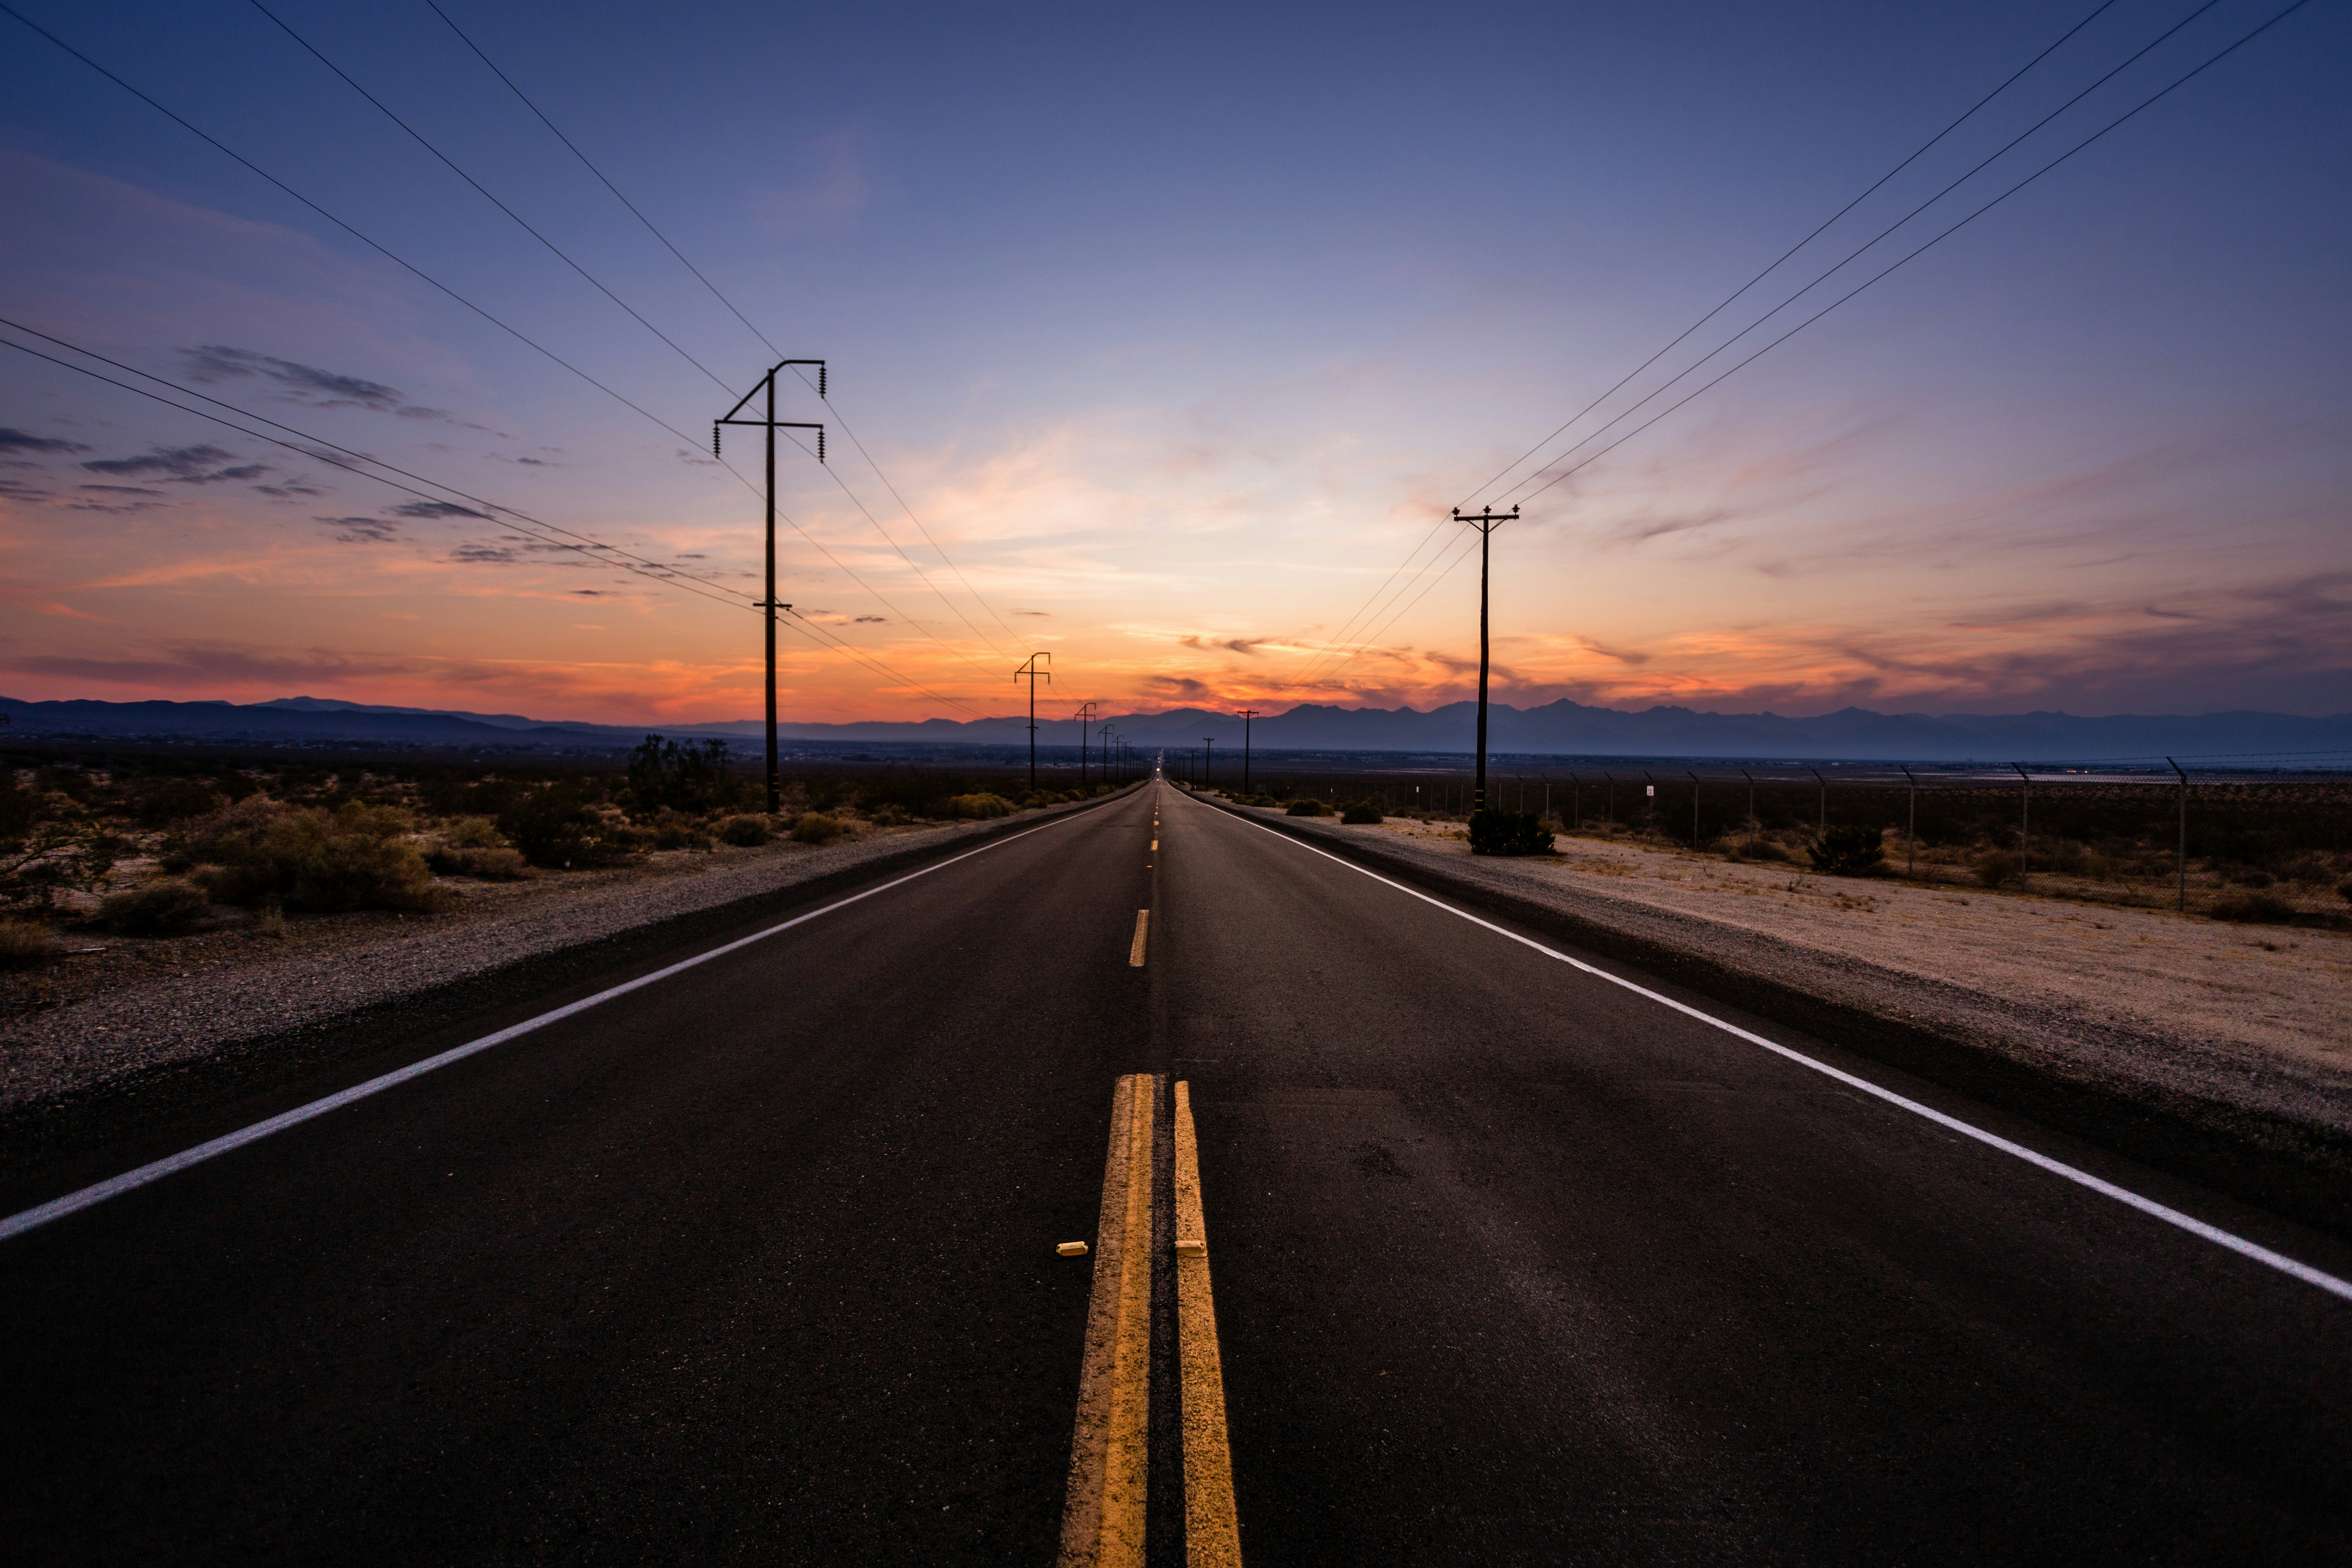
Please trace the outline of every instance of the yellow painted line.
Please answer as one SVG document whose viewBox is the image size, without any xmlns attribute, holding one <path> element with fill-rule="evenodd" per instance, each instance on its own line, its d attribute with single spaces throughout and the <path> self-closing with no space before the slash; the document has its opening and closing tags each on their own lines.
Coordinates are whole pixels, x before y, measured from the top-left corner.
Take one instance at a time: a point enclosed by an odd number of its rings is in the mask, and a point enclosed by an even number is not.
<svg viewBox="0 0 2352 1568">
<path fill-rule="evenodd" d="M 1156 837 L 1151 841 L 1150 847 L 1152 851 L 1156 852 L 1159 847 L 1159 839 Z"/>
<path fill-rule="evenodd" d="M 1175 1084 L 1173 1119 L 1177 1300 L 1188 1568 L 1239 1568 L 1242 1563 L 1217 1337 L 1198 1168 L 1197 1151 L 1187 1082 Z"/>
<path fill-rule="evenodd" d="M 1130 950 L 1129 963 L 1131 967 L 1142 967 L 1145 963 L 1148 930 L 1149 910 L 1138 910 L 1136 925 Z"/>
<path fill-rule="evenodd" d="M 1146 1431 L 1149 1404 L 1152 1144 L 1156 1107 L 1155 1080 L 1147 1074 L 1121 1077 L 1115 1092 L 1072 1458 L 1059 1556 L 1061 1568 L 1139 1568 L 1143 1561 L 1146 1491 Z"/>
</svg>

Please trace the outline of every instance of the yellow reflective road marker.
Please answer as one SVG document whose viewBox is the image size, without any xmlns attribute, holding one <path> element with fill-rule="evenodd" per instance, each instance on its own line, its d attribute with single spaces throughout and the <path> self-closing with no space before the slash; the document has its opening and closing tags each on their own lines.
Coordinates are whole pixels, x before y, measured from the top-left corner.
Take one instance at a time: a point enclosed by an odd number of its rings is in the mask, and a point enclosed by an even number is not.
<svg viewBox="0 0 2352 1568">
<path fill-rule="evenodd" d="M 1175 1084 L 1173 1119 L 1177 1299 L 1188 1568 L 1239 1568 L 1242 1562 L 1202 1198 L 1188 1082 Z"/>
<path fill-rule="evenodd" d="M 1074 1444 L 1058 1563 L 1064 1568 L 1141 1568 L 1145 1537 L 1146 1440 L 1150 1362 L 1150 1330 L 1152 1153 L 1156 1096 L 1150 1075 L 1127 1075 L 1118 1080 L 1115 1094 Z"/>
<path fill-rule="evenodd" d="M 1159 841 L 1156 837 L 1151 842 L 1150 847 L 1151 850 L 1156 852 L 1159 847 Z"/>
<path fill-rule="evenodd" d="M 1131 967 L 1144 967 L 1147 943 L 1149 910 L 1139 910 L 1130 951 L 1129 963 Z"/>
</svg>

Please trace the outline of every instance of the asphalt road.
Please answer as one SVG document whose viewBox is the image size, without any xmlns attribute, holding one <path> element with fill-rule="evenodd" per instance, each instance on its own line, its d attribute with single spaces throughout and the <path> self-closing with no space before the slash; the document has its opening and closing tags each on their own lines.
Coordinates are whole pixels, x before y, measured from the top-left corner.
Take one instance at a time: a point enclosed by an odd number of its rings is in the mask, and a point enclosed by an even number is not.
<svg viewBox="0 0 2352 1568">
<path fill-rule="evenodd" d="M 1192 1082 L 1244 1550 L 1262 1563 L 2308 1562 L 2352 1559 L 2352 1304 L 1568 965 L 1171 789 L 1159 786 L 1039 830 L 0 1245 L 1 1540 L 10 1561 L 1050 1562 L 1058 1541 L 1091 1269 L 1054 1245 L 1094 1235 L 1116 1077 L 1152 1071 Z M 1716 1015 L 2339 1274 L 2344 1247 L 2006 1119 L 1801 1037 L 1711 1007 Z M 1167 1423 L 1154 1405 L 1151 1558 L 1174 1563 Z M 260 1094 L 207 1110 L 209 1136 L 284 1107 Z M 1144 964 L 1130 963 L 1138 910 L 1150 909 Z"/>
</svg>

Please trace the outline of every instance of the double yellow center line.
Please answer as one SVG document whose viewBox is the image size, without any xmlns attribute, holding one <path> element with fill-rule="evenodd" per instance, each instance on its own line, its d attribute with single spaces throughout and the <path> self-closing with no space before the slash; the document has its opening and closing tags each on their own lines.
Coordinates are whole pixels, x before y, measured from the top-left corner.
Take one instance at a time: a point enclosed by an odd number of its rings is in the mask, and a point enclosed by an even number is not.
<svg viewBox="0 0 2352 1568">
<path fill-rule="evenodd" d="M 1122 1076 L 1116 1088 L 1059 1563 L 1066 1568 L 1139 1568 L 1144 1560 L 1150 1367 L 1153 1165 L 1160 1079 L 1141 1074 Z M 1179 1362 L 1187 1568 L 1239 1568 L 1241 1561 L 1189 1084 L 1174 1085 L 1173 1148 Z"/>
</svg>

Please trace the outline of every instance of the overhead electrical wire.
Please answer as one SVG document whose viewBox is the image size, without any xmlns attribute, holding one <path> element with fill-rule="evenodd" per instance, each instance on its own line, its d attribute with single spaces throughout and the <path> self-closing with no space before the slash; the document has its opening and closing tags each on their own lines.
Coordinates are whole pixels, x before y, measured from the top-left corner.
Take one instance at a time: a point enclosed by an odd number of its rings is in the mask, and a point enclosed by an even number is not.
<svg viewBox="0 0 2352 1568">
<path fill-rule="evenodd" d="M 2091 12 L 1855 196 L 1631 372 L 1463 499 L 1466 505 L 1575 424 L 1790 259 L 1837 222 L 1957 130 L 2117 2 L 2104 0 Z"/>
<path fill-rule="evenodd" d="M 453 20 L 436 0 L 425 0 L 427 4 L 458 38 L 515 96 L 578 161 L 674 256 L 725 308 L 772 353 L 779 358 L 784 357 L 782 353 L 750 319 L 693 264 L 673 242 L 638 208 L 626 196 L 611 179 L 603 173 L 587 156 L 519 86 L 511 78 L 488 57 L 486 51 Z M 827 407 L 858 452 L 876 474 L 907 514 L 923 534 L 926 540 L 963 585 L 966 591 L 1003 629 L 1008 637 L 1017 642 L 1018 638 L 1010 627 L 971 584 L 929 531 L 873 458 L 851 428 L 836 405 L 826 397 Z M 827 473 L 874 526 L 882 536 L 918 575 L 919 579 L 940 598 L 943 605 L 962 621 L 971 632 L 1001 657 L 1009 657 L 1000 648 L 996 647 L 992 638 L 979 627 L 934 584 L 921 567 L 898 543 L 836 471 L 828 467 Z M 347 81 L 390 117 L 431 151 L 446 163 L 471 184 L 488 198 L 499 205 L 536 237 L 538 237 L 552 250 L 557 249 L 534 229 L 526 224 L 509 208 L 475 181 L 437 149 L 373 98 L 331 62 L 268 10 L 260 5 L 260 0 L 252 0 L 257 9 L 261 9 L 299 43 Z M 622 301 L 607 289 L 580 268 L 560 250 L 555 250 L 557 254 L 579 270 L 601 289 L 642 322 L 644 318 Z M 715 382 L 719 380 L 690 355 L 687 355 L 690 363 L 694 363 Z M 795 366 L 794 370 L 803 383 L 807 383 L 807 376 Z M 894 613 L 899 614 L 911 624 L 917 624 L 910 618 L 894 609 Z M 801 449 L 805 453 L 808 449 L 802 445 Z M 684 355 L 685 351 L 680 348 L 679 353 Z M 810 390 L 816 391 L 815 387 L 812 385 Z M 663 337 L 666 342 L 669 342 L 668 338 Z M 672 348 L 677 348 L 676 343 L 671 343 Z M 801 446 L 795 438 L 794 445 Z M 645 323 L 652 330 L 649 323 Z"/>
<path fill-rule="evenodd" d="M 1616 383 L 1462 499 L 1464 505 L 1475 504 L 1476 498 L 1536 454 L 1767 278 L 1854 208 L 1967 121 L 2116 2 L 2105 1 L 1879 178 Z M 1381 614 L 1373 606 L 1443 529 L 1447 519 L 1441 517 L 1392 572 L 1333 635 L 1332 638 L 1284 688 L 1305 681 L 1319 660 L 1339 647 L 1359 618 Z"/>
<path fill-rule="evenodd" d="M 2206 0 L 2203 5 L 2021 132 L 1835 263 L 1822 271 L 1771 309 L 1591 433 L 1497 498 L 1498 501 L 1520 493 L 1556 463 L 1602 434 L 1731 347 L 1931 207 L 2126 68 L 2219 4 L 2221 0 Z"/>
<path fill-rule="evenodd" d="M 688 451 L 698 447 L 698 437 L 692 437 L 432 276 L 167 107 L 1 0 L 0 13 L 5 13 L 202 141 L 439 292 L 684 443 Z M 953 652 L 957 652 L 916 618 L 907 615 L 791 517 L 780 512 L 779 516 L 862 590 L 900 619 Z M 722 460 L 725 470 L 753 495 L 762 493 L 749 479 Z M 994 673 L 975 663 L 973 667 L 992 677 Z"/>
<path fill-rule="evenodd" d="M 727 390 L 727 384 L 566 253 L 365 88 L 259 0 L 248 0 L 255 8 L 434 156 L 565 264 L 719 387 Z"/>
<path fill-rule="evenodd" d="M 1590 402 L 1563 421 L 1550 433 L 1538 442 L 1515 458 L 1498 470 L 1495 475 L 1472 491 L 1463 500 L 1463 505 L 1468 505 L 1475 502 L 1475 499 L 1501 479 L 1514 468 L 1517 468 L 1517 466 L 1544 449 L 1565 430 L 1569 430 L 1574 423 L 1588 416 L 1591 410 L 1595 409 L 1615 395 L 1637 376 L 1664 357 L 1674 351 L 1685 339 L 1688 339 L 1694 332 L 1709 322 L 1736 303 L 1741 296 L 1755 289 L 1759 282 L 1763 282 L 1770 275 L 1790 261 L 1790 258 L 1796 254 L 1819 237 L 1841 218 L 1863 205 L 1873 193 L 1877 193 L 1883 184 L 1894 178 L 1894 176 L 1913 164 L 1935 146 L 1944 139 L 1958 130 L 1961 124 L 1966 124 L 1977 113 L 1990 103 L 2014 85 L 2027 73 L 2050 57 L 2056 49 L 2079 33 L 2098 19 L 2101 14 L 2105 14 L 2115 4 L 2115 0 L 2104 0 L 2095 10 L 2073 26 L 2049 43 L 2043 49 L 2017 68 L 2007 75 L 2000 87 L 1996 87 L 1984 97 L 1969 106 L 1958 118 L 1944 127 L 1921 143 L 1916 148 L 1912 148 L 1912 153 L 1906 157 L 1903 157 L 1903 163 L 1900 163 L 1881 176 L 1874 181 L 1870 181 L 1870 184 L 1845 205 L 1838 209 L 1822 221 L 1803 240 L 1797 240 L 1797 245 L 1793 245 L 1784 251 L 1780 251 L 1780 257 L 1776 257 L 1771 262 L 1771 266 L 1768 266 L 1762 270 L 1739 287 L 1723 299 L 1713 308 L 1673 336 L 1673 341 L 1667 341 L 1661 350 L 1642 361 L 1642 364 L 1638 364 L 1616 381 L 1616 384 Z M 1364 605 L 1360 605 L 1355 609 L 1355 613 L 1348 616 L 1348 621 L 1343 621 L 1338 630 L 1334 633 L 1334 637 L 1319 653 L 1313 656 L 1303 669 L 1298 671 L 1298 675 L 1294 675 L 1288 682 L 1284 682 L 1284 689 L 1294 684 L 1302 684 L 1309 679 L 1318 670 L 1318 664 L 1333 654 L 1339 647 L 1345 647 L 1345 637 L 1360 617 L 1367 618 L 1367 626 L 1369 626 L 1369 618 L 1374 618 L 1381 614 L 1381 610 L 1372 605 L 1383 598 L 1383 595 L 1388 595 L 1388 602 L 1395 602 L 1395 595 L 1389 595 L 1390 585 L 1395 585 L 1395 582 L 1403 573 L 1407 566 L 1412 566 L 1430 542 L 1442 530 L 1449 520 L 1444 517 L 1440 517 L 1430 529 L 1428 532 L 1412 549 L 1412 552 L 1406 552 L 1406 556 L 1398 565 L 1394 572 L 1391 572 L 1378 588 L 1373 588 L 1370 595 L 1364 601 Z M 1405 583 L 1397 589 L 1397 595 L 1404 592 L 1404 588 L 1408 588 L 1412 583 Z M 2201 8 L 2198 13 L 2189 17 L 2189 21 L 2194 21 L 2194 16 L 2201 13 Z M 2209 0 L 2209 4 L 2203 9 L 2210 9 L 2210 4 L 2214 0 Z M 1503 499 L 1507 499 L 1510 495 L 1510 491 L 1507 491 Z M 2171 37 L 2171 33 L 2166 33 L 2166 37 Z M 1837 268 L 1830 268 L 1830 270 L 1837 270 Z M 1806 284 L 1806 287 L 1813 287 L 1813 284 Z M 2188 26 L 2185 21 L 2179 26 Z M 2105 80 L 2105 78 L 2100 78 L 2100 80 Z M 1839 266 L 1844 266 L 1844 263 L 1839 263 Z M 1512 487 L 1512 489 L 1519 489 L 1519 487 Z M 1418 602 L 1418 595 L 1416 595 L 1416 602 Z M 2157 42 L 2161 42 L 2160 37 Z M 2131 64 L 2131 61 L 2126 61 L 2126 64 Z M 2082 97 L 2082 94 L 2077 94 L 2077 97 Z M 1863 247 L 1863 249 L 1867 249 L 1867 247 Z M 1764 320 L 1769 320 L 1768 314 Z M 1719 348 L 1717 348 L 1717 353 L 1719 353 Z M 2150 47 L 2156 45 L 2149 45 Z M 2133 57 L 2134 59 L 2139 57 Z"/>
<path fill-rule="evenodd" d="M 244 416 L 301 437 L 309 447 L 279 438 L 9 340 L 0 337 L 0 344 L 320 462 L 424 500 L 444 504 L 443 498 L 356 465 L 369 464 L 504 514 L 502 518 L 485 518 L 555 546 L 575 552 L 608 566 L 675 586 L 729 607 L 757 611 L 758 604 L 730 586 L 604 542 L 357 452 L 144 371 L 141 371 L 12 321 L 0 319 L 3 324 Z M 836 649 L 895 683 L 913 689 L 978 717 L 980 712 L 969 704 L 922 685 L 795 612 L 787 625 L 808 640 Z M 357 460 L 349 463 L 315 448 L 325 447 Z"/>
<path fill-rule="evenodd" d="M 2309 0 L 2296 0 L 2060 154 L 1772 341 L 1599 450 L 1558 473 L 1528 495 L 1538 495 L 1602 458 L 1767 353 L 2067 161 L 2301 9 Z M 1317 677 L 1322 682 L 1371 645 L 1405 612 L 1402 609 L 1368 639 Z M 1466 547 L 1405 607 L 1406 611 L 1468 556 Z M 2189 19 L 2210 7 L 2210 3 Z"/>
</svg>

